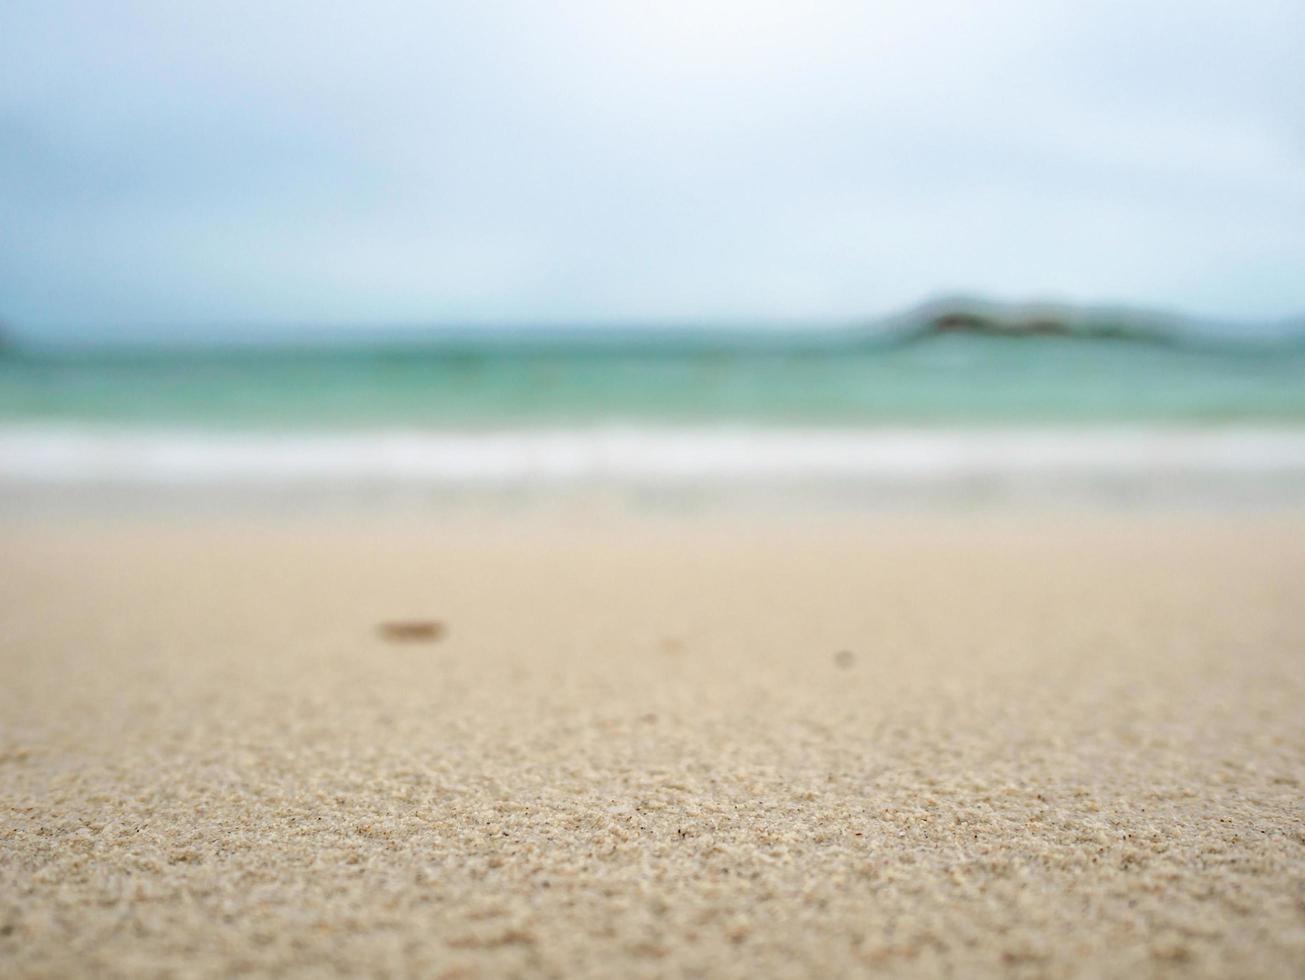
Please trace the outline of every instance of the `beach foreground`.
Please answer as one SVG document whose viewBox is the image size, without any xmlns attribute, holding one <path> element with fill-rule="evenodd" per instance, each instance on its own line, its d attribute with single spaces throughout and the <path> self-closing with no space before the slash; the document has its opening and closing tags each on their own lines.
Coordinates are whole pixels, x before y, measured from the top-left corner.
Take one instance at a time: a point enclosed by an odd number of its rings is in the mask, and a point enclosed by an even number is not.
<svg viewBox="0 0 1305 980">
<path fill-rule="evenodd" d="M 522 516 L 490 518 L 134 518 L 10 521 L 0 532 L 0 974 L 116 976 L 352 973 L 456 977 L 523 976 L 1153 975 L 1300 976 L 1305 959 L 1305 521 L 1298 516 L 1056 517 L 601 518 Z M 385 635 L 381 623 L 437 619 L 439 630 Z"/>
</svg>

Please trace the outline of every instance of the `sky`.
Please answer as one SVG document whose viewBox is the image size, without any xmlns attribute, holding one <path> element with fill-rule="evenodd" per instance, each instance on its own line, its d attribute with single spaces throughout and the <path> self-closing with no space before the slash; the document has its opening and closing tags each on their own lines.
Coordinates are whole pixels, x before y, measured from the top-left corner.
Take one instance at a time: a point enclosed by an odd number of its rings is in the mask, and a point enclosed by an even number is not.
<svg viewBox="0 0 1305 980">
<path fill-rule="evenodd" d="M 0 322 L 35 336 L 124 334 L 144 330 L 199 334 L 233 324 L 367 328 L 405 324 L 846 320 L 881 315 L 940 294 L 1135 304 L 1239 321 L 1305 313 L 1305 5 L 1298 0 L 885 0 L 659 0 L 248 2 L 208 3 L 8 0 L 0 8 Z"/>
</svg>

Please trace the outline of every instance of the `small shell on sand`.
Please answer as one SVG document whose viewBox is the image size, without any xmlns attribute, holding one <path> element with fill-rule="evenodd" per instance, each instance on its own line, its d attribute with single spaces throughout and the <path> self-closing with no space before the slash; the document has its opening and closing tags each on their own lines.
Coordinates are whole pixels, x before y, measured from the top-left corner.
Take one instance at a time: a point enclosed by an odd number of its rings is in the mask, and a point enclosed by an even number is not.
<svg viewBox="0 0 1305 980">
<path fill-rule="evenodd" d="M 434 620 L 397 620 L 380 623 L 377 628 L 382 638 L 391 642 L 432 642 L 440 639 L 447 633 L 444 624 Z"/>
</svg>

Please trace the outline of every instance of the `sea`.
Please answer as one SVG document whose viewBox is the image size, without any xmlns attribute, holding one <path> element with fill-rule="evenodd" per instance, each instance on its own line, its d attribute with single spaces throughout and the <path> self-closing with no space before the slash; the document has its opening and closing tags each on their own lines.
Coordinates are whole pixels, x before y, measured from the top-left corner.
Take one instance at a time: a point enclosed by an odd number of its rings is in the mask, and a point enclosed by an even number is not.
<svg viewBox="0 0 1305 980">
<path fill-rule="evenodd" d="M 556 335 L 483 331 L 358 343 L 14 348 L 0 353 L 0 500 L 26 496 L 230 493 L 300 499 L 435 501 L 497 494 L 517 498 L 606 488 L 657 503 L 761 497 L 862 506 L 1039 502 L 1053 504 L 1283 506 L 1305 504 L 1305 343 L 1204 343 L 1108 336 L 1001 336 L 966 332 L 917 334 L 876 340 L 811 332 L 655 333 L 615 330 Z"/>
</svg>

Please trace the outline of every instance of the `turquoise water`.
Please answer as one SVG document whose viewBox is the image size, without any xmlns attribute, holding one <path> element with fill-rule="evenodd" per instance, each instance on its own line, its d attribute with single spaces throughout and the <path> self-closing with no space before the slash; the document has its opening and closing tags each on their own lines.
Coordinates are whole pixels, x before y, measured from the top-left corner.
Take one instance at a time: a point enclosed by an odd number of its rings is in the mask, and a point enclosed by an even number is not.
<svg viewBox="0 0 1305 980">
<path fill-rule="evenodd" d="M 60 425 L 240 430 L 468 429 L 622 423 L 893 426 L 973 426 L 1162 424 L 1295 424 L 1305 422 L 1305 350 L 1215 351 L 1116 341 L 1065 339 L 1014 339 L 952 334 L 872 349 L 602 350 L 577 346 L 567 349 L 371 349 L 11 354 L 0 358 L 0 425 Z"/>
</svg>

